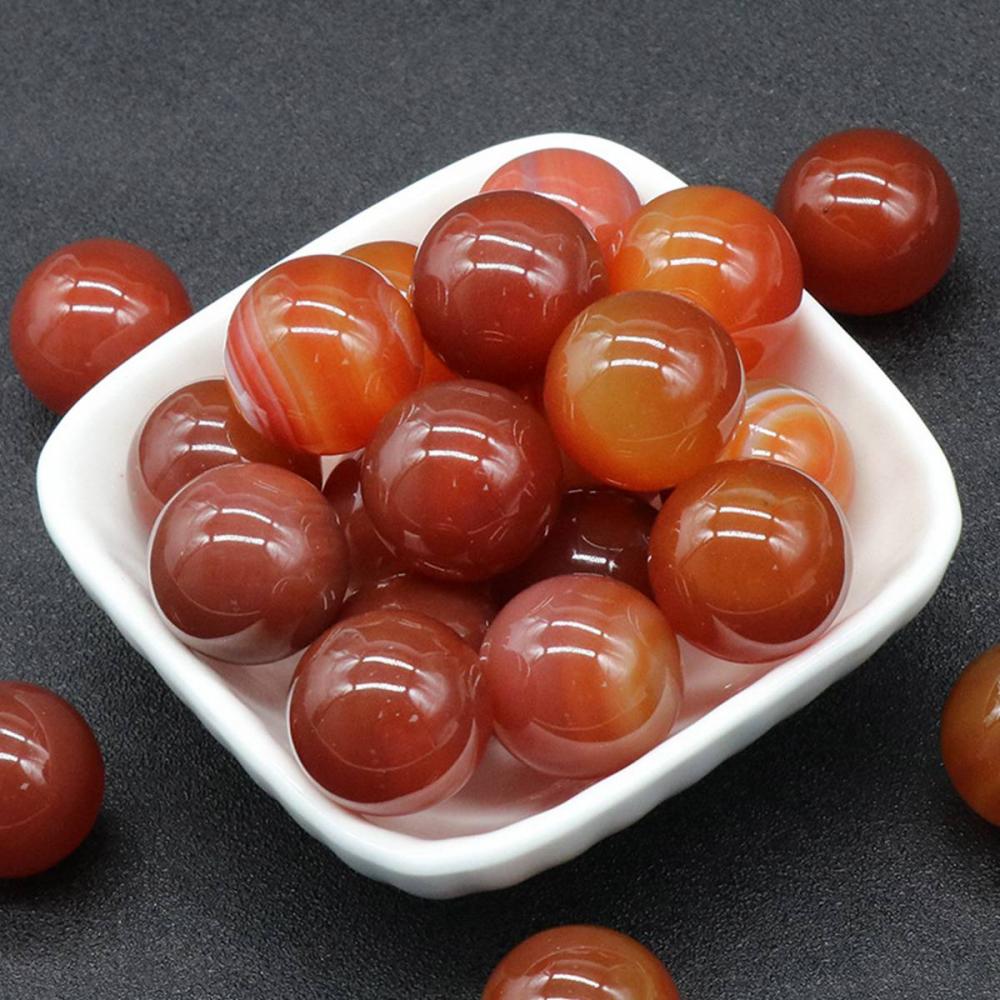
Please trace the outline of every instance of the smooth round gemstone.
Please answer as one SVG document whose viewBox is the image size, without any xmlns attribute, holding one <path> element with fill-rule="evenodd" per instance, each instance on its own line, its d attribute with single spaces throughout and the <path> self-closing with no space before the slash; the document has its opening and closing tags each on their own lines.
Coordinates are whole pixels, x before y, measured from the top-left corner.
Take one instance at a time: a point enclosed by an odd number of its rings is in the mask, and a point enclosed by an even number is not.
<svg viewBox="0 0 1000 1000">
<path fill-rule="evenodd" d="M 412 611 L 424 614 L 448 626 L 466 643 L 478 650 L 496 611 L 496 604 L 486 584 L 451 583 L 404 572 L 366 584 L 345 603 L 341 619 L 371 611 Z"/>
<path fill-rule="evenodd" d="M 674 293 L 685 296 L 712 314 L 732 336 L 748 373 L 785 344 L 792 330 L 786 322 L 798 309 L 803 291 L 802 269 L 796 247 L 780 220 L 760 203 L 741 193 L 723 187 L 698 186 L 676 189 L 651 200 L 633 218 L 611 270 L 611 284 L 614 291 L 642 289 Z"/>
<path fill-rule="evenodd" d="M 547 930 L 528 938 L 507 954 L 493 972 L 482 995 L 482 1000 L 680 1000 L 675 984 L 662 962 L 650 951 L 631 937 L 603 927 L 576 925 L 567 925 Z"/>
<path fill-rule="evenodd" d="M 158 337 L 191 315 L 192 307 L 186 291 L 177 276 L 159 257 L 137 245 L 114 239 L 90 239 L 66 245 L 42 261 L 27 277 L 14 300 L 10 321 L 11 353 L 23 380 L 32 393 L 50 409 L 62 414 L 99 380 Z"/>
<path fill-rule="evenodd" d="M 341 454 L 365 446 L 382 416 L 417 387 L 421 373 L 423 344 L 417 321 L 406 299 L 372 268 L 348 257 L 317 255 L 286 260 L 259 278 L 242 297 L 230 321 L 225 351 L 226 375 L 235 402 L 245 420 L 262 434 L 283 447 L 318 454 Z"/>
<path fill-rule="evenodd" d="M 182 487 L 208 469 L 231 463 L 261 462 L 286 468 L 319 486 L 322 480 L 319 459 L 315 456 L 278 447 L 253 430 L 241 417 L 233 404 L 224 379 L 201 380 L 176 390 L 153 409 L 133 438 L 127 468 L 128 485 L 133 505 L 146 527 L 150 527 L 165 503 Z"/>
<path fill-rule="evenodd" d="M 167 624 L 186 644 L 203 653 L 228 662 L 252 664 L 277 661 L 308 645 L 336 619 L 345 593 L 348 576 L 348 549 L 335 512 L 319 490 L 297 475 L 273 465 L 255 464 L 221 466 L 206 472 L 183 488 L 164 508 L 152 532 L 149 554 L 149 576 L 154 599 Z"/>
<path fill-rule="evenodd" d="M 412 813 L 447 799 L 463 787 L 479 762 L 490 733 L 489 711 L 481 687 L 476 652 L 445 625 L 425 615 L 410 611 L 380 610 L 344 619 L 316 641 L 299 662 L 290 692 L 289 719 L 291 737 L 297 756 L 308 774 L 344 807 L 367 814 L 394 815 Z"/>
<path fill-rule="evenodd" d="M 413 273 L 417 247 L 413 244 L 397 241 L 376 241 L 357 246 L 345 252 L 344 256 L 359 260 L 374 268 L 381 274 L 411 302 L 413 295 Z M 455 374 L 441 361 L 425 342 L 423 352 L 423 365 L 419 385 L 425 385 L 456 378 Z"/>
<path fill-rule="evenodd" d="M 708 313 L 680 297 L 654 292 L 632 292 L 606 297 L 584 311 L 570 324 L 552 350 L 545 379 L 545 408 L 552 429 L 563 451 L 599 480 L 631 491 L 654 491 L 676 484 L 715 460 L 738 423 L 744 400 L 744 378 L 739 356 L 726 331 Z"/>
<path fill-rule="evenodd" d="M 944 708 L 941 721 L 941 753 L 947 773 L 955 789 L 968 806 L 989 823 L 1000 827 L 1000 645 L 988 650 L 968 665 L 955 683 Z"/>
<path fill-rule="evenodd" d="M 846 523 L 837 504 L 821 486 L 794 468 L 765 460 L 718 462 L 677 486 L 667 499 L 655 523 L 651 539 L 650 572 L 655 598 L 678 634 L 696 646 L 720 658 L 740 662 L 762 662 L 792 655 L 815 641 L 830 626 L 846 595 L 850 572 L 850 545 Z"/>
<path fill-rule="evenodd" d="M 946 273 L 956 253 L 960 228 L 960 207 L 952 181 L 938 159 L 921 144 L 896 132 L 879 129 L 857 129 L 829 135 L 806 150 L 788 170 L 776 197 L 776 212 L 791 233 L 801 256 L 806 286 L 827 308 L 859 315 L 886 313 L 905 307 L 928 293 Z"/>
<path fill-rule="evenodd" d="M 599 246 L 577 217 L 553 200 L 523 191 L 499 191 L 474 196 L 450 210 L 433 226 L 418 250 L 414 273 L 414 308 L 428 342 L 449 368 L 462 375 L 514 386 L 543 372 L 552 343 L 575 314 L 607 291 L 607 272 Z"/>
<path fill-rule="evenodd" d="M 720 456 L 721 460 L 762 459 L 787 464 L 804 472 L 828 489 L 843 509 L 847 509 L 853 494 L 854 482 L 854 461 L 852 447 L 843 426 L 828 408 L 808 392 L 769 379 L 748 382 L 745 410 L 735 432 Z"/>
<path fill-rule="evenodd" d="M 544 579 L 512 599 L 496 616 L 480 651 L 498 738 L 513 755 L 532 768 L 547 774 L 576 778 L 603 777 L 636 760 L 667 737 L 679 712 L 682 690 L 678 645 L 667 620 L 652 601 L 624 583 L 607 577 L 581 574 Z"/>
<path fill-rule="evenodd" d="M 339 462 L 329 474 L 323 488 L 324 494 L 333 507 L 344 533 L 349 553 L 350 575 L 348 592 L 353 593 L 370 583 L 398 573 L 404 568 L 403 564 L 379 537 L 364 506 L 361 487 L 362 451 L 355 456 L 346 458 Z"/>
<path fill-rule="evenodd" d="M 529 152 L 511 160 L 495 171 L 483 186 L 482 191 L 513 190 L 528 191 L 551 198 L 573 212 L 596 238 L 609 265 L 620 247 L 626 224 L 639 209 L 641 203 L 635 188 L 623 173 L 607 161 L 591 153 L 569 148 L 549 148 Z"/>
<path fill-rule="evenodd" d="M 72 706 L 52 692 L 32 684 L 0 680 L 0 878 L 22 878 L 46 871 L 76 850 L 94 826 L 104 796 L 104 767 L 100 749 L 88 724 Z"/>
<path fill-rule="evenodd" d="M 558 450 L 542 415 L 511 391 L 479 381 L 456 380 L 422 388 L 386 417 L 365 454 L 362 481 L 364 505 L 379 535 L 410 568 L 441 579 L 482 580 L 507 570 L 524 560 L 545 536 L 558 510 L 561 468 Z"/>
<path fill-rule="evenodd" d="M 551 577 L 577 573 L 589 573 L 616 578 L 651 597 L 647 567 L 650 533 L 657 512 L 642 499 L 607 488 L 587 488 L 570 491 L 563 496 L 558 515 L 546 540 L 527 560 L 504 577 L 497 587 L 508 598 L 535 583 Z"/>
</svg>

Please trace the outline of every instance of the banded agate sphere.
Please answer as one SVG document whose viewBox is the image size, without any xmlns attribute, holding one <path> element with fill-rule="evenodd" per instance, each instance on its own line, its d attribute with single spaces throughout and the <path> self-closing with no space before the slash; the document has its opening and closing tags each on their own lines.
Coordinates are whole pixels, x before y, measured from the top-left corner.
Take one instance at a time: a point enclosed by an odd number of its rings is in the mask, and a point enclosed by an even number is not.
<svg viewBox="0 0 1000 1000">
<path fill-rule="evenodd" d="M 244 419 L 260 433 L 282 447 L 319 454 L 342 454 L 365 446 L 383 415 L 417 387 L 421 375 L 423 343 L 413 311 L 403 296 L 371 267 L 343 256 L 314 255 L 286 260 L 260 277 L 242 297 L 230 320 L 225 351 L 226 377 L 236 405 Z"/>
<path fill-rule="evenodd" d="M 637 192 L 626 176 L 608 161 L 591 153 L 571 148 L 547 148 L 526 153 L 509 161 L 495 171 L 483 185 L 482 191 L 513 190 L 528 191 L 551 198 L 573 212 L 596 238 L 609 267 L 620 246 L 626 225 L 642 205 Z"/>
</svg>

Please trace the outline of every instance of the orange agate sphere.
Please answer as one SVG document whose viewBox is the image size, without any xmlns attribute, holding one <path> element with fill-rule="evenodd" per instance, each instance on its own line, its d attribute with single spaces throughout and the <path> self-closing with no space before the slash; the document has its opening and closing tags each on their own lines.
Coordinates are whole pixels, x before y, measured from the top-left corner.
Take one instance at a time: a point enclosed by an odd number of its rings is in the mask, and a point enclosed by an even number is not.
<svg viewBox="0 0 1000 1000">
<path fill-rule="evenodd" d="M 359 260 L 374 268 L 412 303 L 413 293 L 413 273 L 417 247 L 409 243 L 389 240 L 371 242 L 357 246 L 345 252 L 344 256 Z M 425 342 L 423 356 L 423 367 L 419 385 L 423 385 L 453 379 L 457 377 L 437 356 Z"/>
<path fill-rule="evenodd" d="M 826 406 L 808 392 L 770 380 L 759 380 L 748 383 L 745 411 L 733 436 L 722 451 L 720 460 L 761 459 L 784 463 L 803 471 L 829 490 L 844 510 L 849 506 L 854 486 L 854 461 L 852 447 L 843 426 Z"/>
<path fill-rule="evenodd" d="M 682 298 L 657 292 L 631 292 L 606 297 L 581 313 L 567 328 L 552 350 L 546 373 L 545 406 L 550 425 L 562 449 L 583 468 L 602 481 L 631 491 L 653 491 L 672 486 L 714 461 L 737 425 L 744 402 L 744 378 L 739 356 L 729 336 L 708 313 Z"/>
<path fill-rule="evenodd" d="M 633 938 L 602 927 L 571 925 L 547 930 L 527 939 L 507 954 L 493 972 L 482 995 L 482 1000 L 626 1000 L 680 1000 L 678 991 L 668 971 L 656 956 Z"/>
<path fill-rule="evenodd" d="M 602 777 L 627 765 L 667 738 L 680 708 L 682 684 L 678 646 L 668 622 L 652 601 L 628 585 L 608 577 L 578 574 L 549 578 L 531 586 L 508 603 L 494 619 L 481 649 L 481 660 L 498 738 L 522 762 L 543 773 L 576 778 Z"/>
<path fill-rule="evenodd" d="M 604 159 L 588 152 L 569 148 L 547 148 L 533 151 L 514 158 L 494 172 L 483 186 L 482 191 L 521 190 L 533 192 L 553 199 L 572 211 L 587 227 L 597 240 L 609 265 L 620 247 L 626 225 L 639 208 L 641 203 L 633 185 L 623 173 Z"/>
<path fill-rule="evenodd" d="M 788 228 L 801 254 L 806 286 L 827 308 L 859 315 L 886 313 L 905 307 L 929 292 L 945 274 L 956 252 L 960 227 L 959 203 L 952 181 L 938 159 L 921 144 L 892 130 L 856 129 L 829 135 L 806 150 L 789 169 L 776 196 L 776 212 Z"/>
<path fill-rule="evenodd" d="M 748 373 L 782 346 L 791 331 L 787 322 L 800 305 L 803 287 L 802 269 L 796 247 L 778 217 L 753 198 L 730 189 L 710 185 L 676 189 L 651 200 L 633 217 L 610 272 L 612 291 L 639 289 L 663 291 L 685 296 L 712 314 L 732 335 Z"/>
<path fill-rule="evenodd" d="M 990 823 L 1000 826 L 1000 646 L 996 646 L 983 654 L 967 666 L 954 685 L 944 708 L 941 721 L 941 750 L 945 768 L 955 789 L 969 807 Z"/>
<path fill-rule="evenodd" d="M 788 466 L 765 460 L 718 462 L 677 486 L 667 499 L 653 527 L 650 552 L 650 575 L 655 598 L 678 634 L 696 646 L 722 659 L 743 662 L 762 662 L 791 655 L 817 639 L 831 623 L 844 599 L 850 575 L 850 539 L 843 516 L 831 496 L 808 476 Z"/>
<path fill-rule="evenodd" d="M 340 454 L 365 446 L 382 416 L 417 387 L 421 375 L 423 343 L 417 321 L 406 299 L 372 268 L 347 257 L 318 255 L 295 258 L 281 263 L 260 277 L 240 300 L 230 321 L 225 352 L 226 374 L 235 403 L 248 423 L 275 443 L 291 449 L 319 454 Z"/>
</svg>

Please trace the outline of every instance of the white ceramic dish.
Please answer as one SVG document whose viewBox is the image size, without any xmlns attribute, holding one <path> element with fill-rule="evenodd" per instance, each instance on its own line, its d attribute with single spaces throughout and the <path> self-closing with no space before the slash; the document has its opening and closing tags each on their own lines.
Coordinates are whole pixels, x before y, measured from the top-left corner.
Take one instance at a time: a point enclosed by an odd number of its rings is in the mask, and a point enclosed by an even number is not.
<svg viewBox="0 0 1000 1000">
<path fill-rule="evenodd" d="M 301 772 L 292 755 L 285 728 L 284 693 L 294 663 L 250 668 L 213 664 L 187 650 L 163 626 L 146 591 L 144 536 L 131 511 L 123 475 L 131 435 L 152 405 L 169 392 L 197 378 L 221 374 L 225 327 L 245 284 L 205 308 L 103 380 L 66 415 L 43 450 L 38 467 L 39 502 L 48 531 L 78 579 L 133 645 L 265 790 L 278 799 L 293 818 L 356 870 L 421 896 L 444 897 L 510 885 L 573 857 L 694 782 L 857 666 L 920 610 L 936 590 L 957 542 L 962 519 L 951 470 L 930 432 L 894 385 L 831 316 L 807 296 L 797 317 L 799 346 L 769 370 L 819 395 L 844 422 L 856 450 L 857 486 L 849 517 L 854 538 L 855 570 L 847 601 L 833 629 L 808 650 L 767 671 L 733 668 L 685 648 L 688 699 L 681 728 L 660 746 L 618 774 L 589 785 L 533 777 L 495 745 L 472 784 L 452 801 L 411 818 L 371 821 L 334 806 Z M 418 242 L 443 210 L 474 193 L 501 162 L 533 148 L 571 145 L 603 156 L 629 175 L 644 201 L 682 182 L 646 157 L 616 143 L 585 135 L 549 134 L 503 143 L 451 164 L 340 225 L 295 253 L 338 252 L 365 241 L 390 237 Z"/>
</svg>

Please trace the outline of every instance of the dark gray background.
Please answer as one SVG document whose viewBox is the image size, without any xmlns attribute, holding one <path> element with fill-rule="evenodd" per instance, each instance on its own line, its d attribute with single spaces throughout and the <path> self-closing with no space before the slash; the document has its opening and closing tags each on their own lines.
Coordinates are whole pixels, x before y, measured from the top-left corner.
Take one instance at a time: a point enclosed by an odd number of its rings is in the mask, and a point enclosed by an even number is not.
<svg viewBox="0 0 1000 1000">
<path fill-rule="evenodd" d="M 962 544 L 942 589 L 924 613 L 855 674 L 697 786 L 582 858 L 513 890 L 448 903 L 425 903 L 356 876 L 301 831 L 244 776 L 84 595 L 45 536 L 34 499 L 34 461 L 55 420 L 26 394 L 2 350 L 0 554 L 0 675 L 45 683 L 77 703 L 93 724 L 107 756 L 107 803 L 95 834 L 68 864 L 33 882 L 0 888 L 0 996 L 14 998 L 475 998 L 495 961 L 524 935 L 563 921 L 601 922 L 635 935 L 667 960 L 687 1000 L 995 999 L 1000 993 L 998 836 L 957 802 L 939 764 L 936 723 L 949 684 L 966 660 L 998 639 L 997 352 L 1000 259 L 995 208 L 1000 153 L 996 3 L 667 3 L 407 3 L 1 2 L 0 22 L 0 323 L 28 269 L 63 242 L 94 235 L 122 236 L 153 248 L 177 269 L 199 307 L 322 231 L 426 173 L 498 140 L 556 128 L 592 132 L 632 145 L 690 181 L 730 184 L 768 201 L 791 158 L 822 133 L 859 123 L 899 127 L 930 145 L 957 179 L 965 223 L 957 265 L 931 298 L 898 316 L 846 324 L 902 389 L 941 441 L 954 466 L 967 518 Z"/>
</svg>

